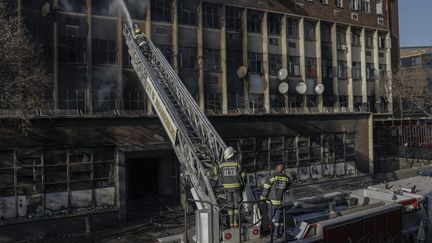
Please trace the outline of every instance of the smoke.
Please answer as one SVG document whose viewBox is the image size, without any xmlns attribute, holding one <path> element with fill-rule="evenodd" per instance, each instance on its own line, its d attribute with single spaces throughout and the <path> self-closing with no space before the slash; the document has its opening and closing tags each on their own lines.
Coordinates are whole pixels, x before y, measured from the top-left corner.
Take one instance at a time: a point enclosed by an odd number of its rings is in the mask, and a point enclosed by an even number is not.
<svg viewBox="0 0 432 243">
<path fill-rule="evenodd" d="M 124 18 L 128 26 L 132 29 L 133 25 L 132 17 L 131 16 L 131 11 L 133 16 L 133 17 L 138 18 L 144 17 L 148 6 L 149 6 L 149 0 L 116 0 L 117 2 L 120 6 L 124 14 Z"/>
<path fill-rule="evenodd" d="M 117 0 L 118 3 L 122 9 L 123 13 L 124 13 L 124 17 L 130 29 L 133 29 L 133 26 L 132 19 L 128 10 L 123 0 Z"/>
<path fill-rule="evenodd" d="M 95 110 L 108 110 L 110 103 L 114 102 L 116 95 L 117 81 L 116 83 L 117 77 L 117 70 L 110 68 L 101 68 L 99 69 L 94 69 L 92 75 L 94 77 L 93 82 L 93 98 L 94 106 Z"/>
</svg>

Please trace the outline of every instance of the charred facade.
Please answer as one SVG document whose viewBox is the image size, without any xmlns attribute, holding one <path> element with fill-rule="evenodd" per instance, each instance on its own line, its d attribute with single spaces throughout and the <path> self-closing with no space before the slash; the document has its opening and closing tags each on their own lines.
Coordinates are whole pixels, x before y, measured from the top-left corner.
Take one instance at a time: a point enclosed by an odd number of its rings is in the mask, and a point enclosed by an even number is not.
<svg viewBox="0 0 432 243">
<path fill-rule="evenodd" d="M 374 173 L 373 134 L 373 115 L 386 116 L 392 112 L 391 88 L 391 72 L 398 67 L 397 0 L 296 1 L 154 0 L 148 2 L 126 0 L 134 20 L 160 49 L 227 143 L 240 150 L 243 165 L 252 184 L 259 186 L 275 162 L 284 162 L 289 169 L 299 172 L 299 185 Z M 0 216 L 4 235 L 21 238 L 8 231 L 11 221 L 36 225 L 35 218 L 84 222 L 89 216 L 96 228 L 102 225 L 100 218 L 116 219 L 109 223 L 121 223 L 143 212 L 133 207 L 140 201 L 157 202 L 157 197 L 169 197 L 179 201 L 182 190 L 177 162 L 171 147 L 131 66 L 127 48 L 122 37 L 122 14 L 114 0 L 8 0 L 24 19 L 32 38 L 42 44 L 48 69 L 53 73 L 52 109 L 41 111 L 32 121 L 34 127 L 30 136 L 19 136 L 12 123 L 3 118 L 3 130 L 7 134 L 0 148 L 0 188 Z M 278 73 L 282 68 L 287 69 L 289 90 L 286 94 L 280 94 Z M 306 93 L 300 95 L 295 88 L 300 81 L 306 84 Z M 241 66 L 247 67 L 247 73 L 239 79 L 238 71 Z M 324 85 L 324 92 L 318 95 L 314 90 L 318 84 Z M 142 171 L 146 176 L 138 176 L 135 171 Z"/>
</svg>

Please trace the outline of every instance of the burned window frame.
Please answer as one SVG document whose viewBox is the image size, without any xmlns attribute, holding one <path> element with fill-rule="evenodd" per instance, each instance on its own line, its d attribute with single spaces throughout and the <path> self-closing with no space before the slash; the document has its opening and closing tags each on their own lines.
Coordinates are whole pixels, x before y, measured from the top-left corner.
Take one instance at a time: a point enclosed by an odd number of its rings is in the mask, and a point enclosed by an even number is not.
<svg viewBox="0 0 432 243">
<path fill-rule="evenodd" d="M 263 55 L 262 53 L 254 52 L 248 52 L 248 58 L 249 72 L 253 74 L 262 74 L 263 72 Z"/>
<path fill-rule="evenodd" d="M 277 75 L 279 71 L 282 67 L 282 55 L 278 54 L 269 54 L 269 74 L 274 76 L 278 76 Z"/>
<path fill-rule="evenodd" d="M 281 30 L 282 22 L 281 24 L 282 18 L 282 16 L 275 14 L 268 14 L 268 19 L 267 23 L 268 27 L 268 34 L 273 35 L 279 35 L 281 34 Z"/>
<path fill-rule="evenodd" d="M 226 29 L 227 31 L 240 32 L 242 29 L 242 9 L 237 8 L 233 7 L 226 7 L 225 19 L 226 21 Z"/>
<path fill-rule="evenodd" d="M 220 27 L 220 22 L 221 6 L 219 5 L 208 3 L 203 3 L 202 8 L 202 20 L 203 26 L 204 28 L 219 29 Z"/>
<path fill-rule="evenodd" d="M 151 17 L 152 21 L 161 22 L 166 22 L 171 23 L 172 21 L 172 4 L 171 0 L 152 0 L 151 3 Z"/>
<path fill-rule="evenodd" d="M 247 17 L 247 27 L 248 33 L 262 33 L 262 23 L 263 13 L 259 11 L 253 10 L 248 10 Z"/>
<path fill-rule="evenodd" d="M 178 21 L 180 25 L 196 26 L 197 24 L 197 11 L 195 5 L 194 7 L 186 6 L 187 5 L 183 2 L 185 1 L 179 1 L 178 14 Z"/>
</svg>

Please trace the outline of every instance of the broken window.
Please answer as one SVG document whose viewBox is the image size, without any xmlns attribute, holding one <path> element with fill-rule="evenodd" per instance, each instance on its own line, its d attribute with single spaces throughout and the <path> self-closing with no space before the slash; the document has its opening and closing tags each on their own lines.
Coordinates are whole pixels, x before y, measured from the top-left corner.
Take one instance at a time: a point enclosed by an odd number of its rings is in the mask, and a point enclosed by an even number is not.
<svg viewBox="0 0 432 243">
<path fill-rule="evenodd" d="M 12 151 L 0 151 L 0 196 L 10 196 L 14 195 L 15 190 L 14 185 L 14 166 L 15 168 L 14 159 L 14 152 Z"/>
<path fill-rule="evenodd" d="M 365 44 L 366 48 L 372 48 L 374 47 L 373 44 L 374 46 L 373 41 L 373 32 L 369 31 L 366 31 L 365 34 Z"/>
<path fill-rule="evenodd" d="M 331 42 L 331 28 L 330 24 L 322 23 L 321 24 L 321 41 L 324 42 Z"/>
<path fill-rule="evenodd" d="M 171 7 L 171 0 L 152 0 L 151 3 L 151 16 L 152 20 L 156 21 L 167 22 L 171 22 L 172 20 Z"/>
<path fill-rule="evenodd" d="M 269 54 L 269 71 L 270 75 L 272 75 L 276 76 L 281 68 L 282 68 L 282 55 L 274 54 Z"/>
<path fill-rule="evenodd" d="M 116 64 L 116 44 L 114 40 L 92 39 L 92 53 L 93 57 L 92 57 L 94 65 L 95 64 Z"/>
<path fill-rule="evenodd" d="M 357 30 L 353 29 L 352 32 L 352 46 L 355 47 L 360 47 L 361 45 L 361 35 L 359 30 Z"/>
<path fill-rule="evenodd" d="M 317 77 L 317 67 L 316 58 L 311 58 L 307 57 L 306 59 L 305 57 L 306 69 L 306 77 L 308 77 L 312 78 Z"/>
<path fill-rule="evenodd" d="M 247 22 L 248 28 L 248 32 L 253 33 L 261 33 L 261 27 L 262 17 L 262 13 L 257 11 L 252 10 L 248 10 L 247 19 L 248 17 L 248 24 Z"/>
<path fill-rule="evenodd" d="M 251 73 L 256 74 L 260 74 L 263 72 L 262 68 L 263 56 L 261 53 L 251 52 L 248 53 L 249 61 L 249 68 Z"/>
<path fill-rule="evenodd" d="M 315 27 L 315 23 L 307 21 L 304 22 L 305 40 L 314 41 L 316 40 L 316 34 Z"/>
<path fill-rule="evenodd" d="M 197 68 L 197 49 L 194 47 L 181 47 L 179 48 L 180 56 L 180 69 L 187 70 L 196 70 Z"/>
<path fill-rule="evenodd" d="M 347 79 L 348 75 L 348 71 L 347 62 L 345 61 L 338 61 L 338 78 L 341 79 Z"/>
<path fill-rule="evenodd" d="M 221 70 L 220 55 L 220 50 L 216 49 L 205 48 L 204 51 L 204 70 L 207 71 L 219 71 Z"/>
<path fill-rule="evenodd" d="M 60 32 L 58 41 L 59 57 L 59 62 L 72 63 L 80 64 L 84 64 L 88 61 L 86 60 L 87 42 L 85 36 L 82 35 L 83 31 L 82 24 L 84 20 L 81 18 L 69 16 L 65 16 L 64 21 L 59 21 L 60 23 L 64 23 L 64 28 L 62 32 Z"/>
<path fill-rule="evenodd" d="M 241 9 L 230 7 L 226 7 L 226 29 L 229 31 L 233 31 L 240 32 L 242 27 L 241 25 L 242 11 Z"/>
<path fill-rule="evenodd" d="M 366 66 L 366 77 L 367 81 L 373 81 L 375 79 L 375 75 L 374 73 L 375 69 L 374 68 L 374 64 L 372 63 L 367 63 Z"/>
<path fill-rule="evenodd" d="M 178 17 L 179 24 L 187 25 L 196 26 L 196 17 L 197 19 L 196 12 L 196 5 L 195 7 L 196 2 L 193 0 L 181 0 L 180 2 L 179 0 L 179 5 L 178 12 L 179 10 Z"/>
<path fill-rule="evenodd" d="M 268 17 L 268 33 L 272 35 L 280 35 L 281 31 L 281 16 L 273 14 L 269 14 Z"/>
<path fill-rule="evenodd" d="M 293 38 L 297 38 L 298 36 L 298 21 L 297 19 L 287 18 L 287 36 Z"/>
<path fill-rule="evenodd" d="M 220 28 L 219 18 L 219 14 L 220 6 L 214 4 L 206 3 L 204 4 L 203 5 L 203 27 L 210 28 Z"/>
<path fill-rule="evenodd" d="M 339 47 L 342 45 L 346 45 L 346 29 L 342 27 L 338 26 L 337 27 L 337 45 L 339 46 L 338 49 L 342 49 Z"/>
<path fill-rule="evenodd" d="M 18 150 L 17 153 L 16 178 L 17 183 L 17 187 L 16 189 L 18 194 L 25 195 L 42 192 L 43 190 L 42 178 L 43 172 L 41 151 L 35 150 Z"/>
<path fill-rule="evenodd" d="M 352 76 L 353 80 L 360 80 L 361 78 L 361 63 L 359 62 L 353 62 L 352 65 Z"/>
<path fill-rule="evenodd" d="M 289 76 L 300 76 L 300 58 L 295 56 L 289 56 L 288 59 L 288 72 Z"/>
</svg>

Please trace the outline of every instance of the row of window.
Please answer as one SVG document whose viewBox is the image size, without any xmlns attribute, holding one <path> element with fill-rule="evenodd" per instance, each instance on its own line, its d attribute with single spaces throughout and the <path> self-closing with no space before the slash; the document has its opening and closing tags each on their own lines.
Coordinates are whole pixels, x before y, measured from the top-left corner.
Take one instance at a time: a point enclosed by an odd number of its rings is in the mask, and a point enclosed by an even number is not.
<svg viewBox="0 0 432 243">
<path fill-rule="evenodd" d="M 349 7 L 351 10 L 358 11 L 363 11 L 367 13 L 371 13 L 371 0 L 349 0 Z M 376 14 L 381 15 L 383 14 L 383 1 L 381 0 L 376 0 Z M 343 8 L 344 6 L 344 0 L 335 0 L 335 6 L 339 8 Z M 325 4 L 327 5 L 329 4 L 329 0 L 319 0 L 321 4 Z M 312 0 L 308 0 L 306 1 L 313 2 L 313 0 Z"/>
</svg>

